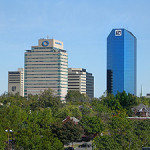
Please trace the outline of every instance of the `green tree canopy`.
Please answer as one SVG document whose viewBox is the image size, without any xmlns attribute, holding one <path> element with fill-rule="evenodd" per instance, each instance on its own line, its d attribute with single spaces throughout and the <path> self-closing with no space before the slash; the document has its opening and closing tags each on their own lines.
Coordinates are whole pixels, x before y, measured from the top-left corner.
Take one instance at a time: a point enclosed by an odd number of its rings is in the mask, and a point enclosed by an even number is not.
<svg viewBox="0 0 150 150">
<path fill-rule="evenodd" d="M 60 107 L 61 103 L 60 99 L 57 97 L 55 95 L 54 91 L 50 89 L 47 90 L 43 90 L 45 91 L 43 92 L 42 93 L 39 97 L 38 102 L 39 107 L 44 108 L 50 107 L 51 108 L 53 113 L 54 113 L 59 110 L 57 109 Z"/>
<path fill-rule="evenodd" d="M 126 109 L 129 109 L 133 106 L 137 105 L 137 100 L 136 96 L 131 95 L 133 94 L 128 93 L 128 94 L 124 91 L 121 93 L 118 92 L 115 97 L 117 98 L 115 99 L 118 99 L 122 107 Z"/>
<path fill-rule="evenodd" d="M 121 150 L 122 149 L 119 143 L 118 143 L 114 140 L 112 136 L 106 135 L 102 136 L 97 136 L 94 140 L 93 144 L 95 148 L 93 149 L 96 150 Z"/>
<path fill-rule="evenodd" d="M 150 120 L 135 120 L 137 121 L 133 121 L 133 125 L 135 128 L 134 127 L 134 132 L 137 136 L 139 140 L 140 138 L 140 146 L 143 147 L 141 146 L 146 147 L 150 147 L 150 135 L 149 137 L 150 133 Z"/>
<path fill-rule="evenodd" d="M 32 149 L 43 150 L 41 149 L 54 150 L 59 150 L 63 149 L 63 145 L 58 138 L 54 137 L 51 131 L 51 126 L 53 122 L 53 118 L 52 116 L 51 109 L 49 108 L 45 108 L 45 109 L 37 111 L 34 111 L 30 113 L 28 113 L 28 116 L 20 126 L 15 132 L 16 146 L 19 149 L 21 147 L 28 150 Z"/>
<path fill-rule="evenodd" d="M 66 102 L 78 103 L 81 102 L 89 102 L 90 100 L 88 96 L 84 94 L 82 94 L 78 91 L 75 91 L 72 90 L 68 91 L 68 92 L 66 96 Z"/>
<path fill-rule="evenodd" d="M 77 124 L 75 124 L 72 120 L 68 120 L 68 121 L 61 123 L 63 124 L 57 123 L 53 124 L 52 129 L 53 132 L 55 136 L 59 138 L 64 145 L 72 142 L 72 143 L 79 139 L 81 136 L 82 132 L 83 132 L 81 127 Z"/>
<path fill-rule="evenodd" d="M 89 116 L 85 116 L 80 120 L 80 124 L 83 128 L 86 135 L 99 134 L 104 130 L 104 126 L 100 118 L 99 118 L 95 116 L 91 117 Z"/>
<path fill-rule="evenodd" d="M 122 107 L 119 101 L 119 99 L 115 98 L 113 94 L 109 94 L 108 96 L 103 99 L 105 105 L 112 110 L 117 111 L 119 110 L 120 112 L 122 109 Z"/>
<path fill-rule="evenodd" d="M 82 114 L 80 110 L 78 105 L 73 105 L 69 103 L 69 104 L 64 105 L 63 107 L 59 108 L 58 113 L 57 111 L 56 116 L 62 119 L 62 120 L 66 118 L 67 116 L 74 117 L 80 119 L 82 116 Z"/>
</svg>

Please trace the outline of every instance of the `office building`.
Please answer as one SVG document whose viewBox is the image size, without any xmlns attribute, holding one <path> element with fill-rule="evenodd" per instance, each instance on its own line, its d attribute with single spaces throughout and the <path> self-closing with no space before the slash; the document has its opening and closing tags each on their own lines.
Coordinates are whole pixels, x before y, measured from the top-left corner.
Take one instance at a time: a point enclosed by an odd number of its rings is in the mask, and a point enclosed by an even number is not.
<svg viewBox="0 0 150 150">
<path fill-rule="evenodd" d="M 137 45 L 136 38 L 132 33 L 125 29 L 113 29 L 109 35 L 107 39 L 107 92 L 115 95 L 118 93 L 116 92 L 121 92 L 125 91 L 134 95 L 136 95 L 136 79 L 137 57 Z"/>
<path fill-rule="evenodd" d="M 22 68 L 18 68 L 18 71 L 9 71 L 8 74 L 8 93 L 10 93 L 14 94 L 19 93 L 20 96 L 24 97 L 24 69 Z"/>
<path fill-rule="evenodd" d="M 57 97 L 58 96 L 63 102 L 65 99 L 65 97 L 67 93 L 68 87 L 68 56 L 67 52 L 63 48 L 63 42 L 53 39 L 40 39 L 38 42 L 38 46 L 33 46 L 32 45 L 31 50 L 26 50 L 25 55 L 25 89 L 24 93 L 26 97 L 30 94 L 39 94 L 46 89 L 53 89 Z"/>
<path fill-rule="evenodd" d="M 80 92 L 81 93 L 87 94 L 90 98 L 93 98 L 94 96 L 94 78 L 91 73 L 86 72 L 86 69 L 80 68 L 68 68 L 68 90 L 76 90 Z"/>
</svg>

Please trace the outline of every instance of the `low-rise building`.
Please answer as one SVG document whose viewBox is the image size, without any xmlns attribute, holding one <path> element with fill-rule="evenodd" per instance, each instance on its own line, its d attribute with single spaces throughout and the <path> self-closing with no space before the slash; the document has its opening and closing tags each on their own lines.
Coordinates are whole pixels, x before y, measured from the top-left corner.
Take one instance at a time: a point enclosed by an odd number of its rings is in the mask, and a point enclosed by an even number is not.
<svg viewBox="0 0 150 150">
<path fill-rule="evenodd" d="M 76 124 L 80 123 L 79 122 L 79 120 L 77 118 L 68 116 L 69 117 L 67 117 L 62 121 L 63 123 L 67 122 L 71 120 L 72 121 Z"/>
<path fill-rule="evenodd" d="M 133 113 L 133 116 L 144 117 L 150 117 L 150 107 L 148 107 L 148 106 L 143 104 L 139 104 L 139 105 L 134 107 L 131 109 Z"/>
</svg>

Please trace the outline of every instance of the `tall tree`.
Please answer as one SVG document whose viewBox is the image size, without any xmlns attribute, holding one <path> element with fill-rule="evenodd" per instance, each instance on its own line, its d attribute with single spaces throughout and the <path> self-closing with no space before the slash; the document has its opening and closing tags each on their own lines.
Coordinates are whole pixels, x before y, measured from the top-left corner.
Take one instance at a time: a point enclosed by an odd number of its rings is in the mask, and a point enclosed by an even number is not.
<svg viewBox="0 0 150 150">
<path fill-rule="evenodd" d="M 53 124 L 52 129 L 52 130 L 56 137 L 58 137 L 64 145 L 70 143 L 72 143 L 79 139 L 81 137 L 82 129 L 80 126 L 71 120 L 69 120 L 61 124 L 59 123 Z"/>
<path fill-rule="evenodd" d="M 106 135 L 102 136 L 98 136 L 94 139 L 93 146 L 95 147 L 94 150 L 121 150 L 122 149 L 119 143 L 118 143 L 114 140 L 112 136 Z"/>
<path fill-rule="evenodd" d="M 63 149 L 63 145 L 58 138 L 54 137 L 51 131 L 51 125 L 53 122 L 53 120 L 50 108 L 45 108 L 47 109 L 36 111 L 34 111 L 28 114 L 28 116 L 24 122 L 23 122 L 15 133 L 16 145 L 17 148 L 23 147 L 23 148 L 28 150 L 32 149 L 43 150 L 41 149 L 54 150 L 59 150 Z"/>
<path fill-rule="evenodd" d="M 112 137 L 117 143 L 121 145 L 122 149 L 131 149 L 136 150 L 139 146 L 139 141 L 137 137 L 134 133 L 133 130 L 134 132 L 134 128 L 132 123 L 133 122 L 128 119 L 126 114 L 124 113 L 122 113 L 118 115 L 113 117 L 110 123 L 110 127 L 109 132 Z"/>
<path fill-rule="evenodd" d="M 60 108 L 59 109 L 57 113 L 56 114 L 57 117 L 64 119 L 68 116 L 73 117 L 80 119 L 82 116 L 82 114 L 80 110 L 78 105 L 73 105 L 69 103 L 69 104 L 64 105 L 64 107 Z"/>
<path fill-rule="evenodd" d="M 89 102 L 90 100 L 90 99 L 86 94 L 82 94 L 78 91 L 72 91 L 74 90 L 70 91 L 72 90 L 68 91 L 68 92 L 66 96 L 66 102 L 78 103 L 83 102 Z"/>
<path fill-rule="evenodd" d="M 88 116 L 84 116 L 80 121 L 80 125 L 83 127 L 85 134 L 90 136 L 94 134 L 102 134 L 100 133 L 104 130 L 104 126 L 100 118 L 99 118 L 95 116 L 92 117 Z"/>
<path fill-rule="evenodd" d="M 121 93 L 118 92 L 116 95 L 116 99 L 118 99 L 120 103 L 123 108 L 130 109 L 131 107 L 132 106 L 137 105 L 137 100 L 136 96 L 131 95 L 133 94 L 128 93 L 128 94 L 124 91 Z"/>
<path fill-rule="evenodd" d="M 150 120 L 139 120 L 137 121 L 133 121 L 133 125 L 135 128 L 134 127 L 134 132 L 137 136 L 139 140 L 140 138 L 140 146 L 143 147 L 141 146 L 145 147 L 149 147 L 150 145 L 150 135 L 149 137 L 150 133 Z"/>
<path fill-rule="evenodd" d="M 55 94 L 53 90 L 49 89 L 48 90 L 44 90 L 40 96 L 38 100 L 39 107 L 44 108 L 50 107 L 51 108 L 53 113 L 55 113 L 58 109 L 61 104 L 61 102 L 59 98 L 55 96 Z"/>
<path fill-rule="evenodd" d="M 114 95 L 110 94 L 108 96 L 103 99 L 105 105 L 112 110 L 117 111 L 119 110 L 120 112 L 122 110 L 122 106 L 120 104 L 119 99 L 115 98 Z"/>
</svg>

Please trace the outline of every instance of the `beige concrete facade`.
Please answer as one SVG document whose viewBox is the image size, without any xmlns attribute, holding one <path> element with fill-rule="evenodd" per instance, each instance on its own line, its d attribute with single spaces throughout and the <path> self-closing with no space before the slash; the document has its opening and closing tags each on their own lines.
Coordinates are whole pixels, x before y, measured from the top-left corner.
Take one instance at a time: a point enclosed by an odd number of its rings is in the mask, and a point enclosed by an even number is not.
<svg viewBox="0 0 150 150">
<path fill-rule="evenodd" d="M 18 68 L 18 71 L 9 71 L 8 74 L 8 93 L 10 93 L 14 94 L 19 93 L 19 95 L 24 97 L 24 69 L 22 68 Z"/>
<path fill-rule="evenodd" d="M 39 94 L 46 89 L 50 88 L 54 90 L 56 94 L 56 95 L 60 97 L 63 102 L 67 93 L 68 87 L 68 57 L 67 53 L 63 48 L 63 42 L 57 40 L 51 39 L 40 39 L 38 43 L 40 45 L 36 46 L 32 46 L 32 49 L 25 52 L 25 97 L 29 94 Z"/>
<path fill-rule="evenodd" d="M 50 47 L 54 47 L 60 49 L 64 50 L 63 49 L 63 43 L 64 42 L 53 39 L 40 39 L 38 42 L 38 47 L 48 47 L 46 46 Z M 33 48 L 35 47 L 37 46 L 33 46 Z M 46 41 L 45 42 L 45 43 L 42 42 Z M 48 41 L 48 46 L 47 44 Z"/>
<path fill-rule="evenodd" d="M 80 92 L 81 93 L 87 94 L 88 96 L 92 98 L 93 96 L 94 98 L 94 78 L 91 73 L 86 72 L 86 69 L 80 68 L 68 68 L 68 90 L 76 90 Z"/>
<path fill-rule="evenodd" d="M 82 68 L 68 68 L 68 90 L 76 90 L 80 92 L 81 93 L 82 93 L 86 94 L 86 72 L 84 72 L 83 73 Z"/>
</svg>

